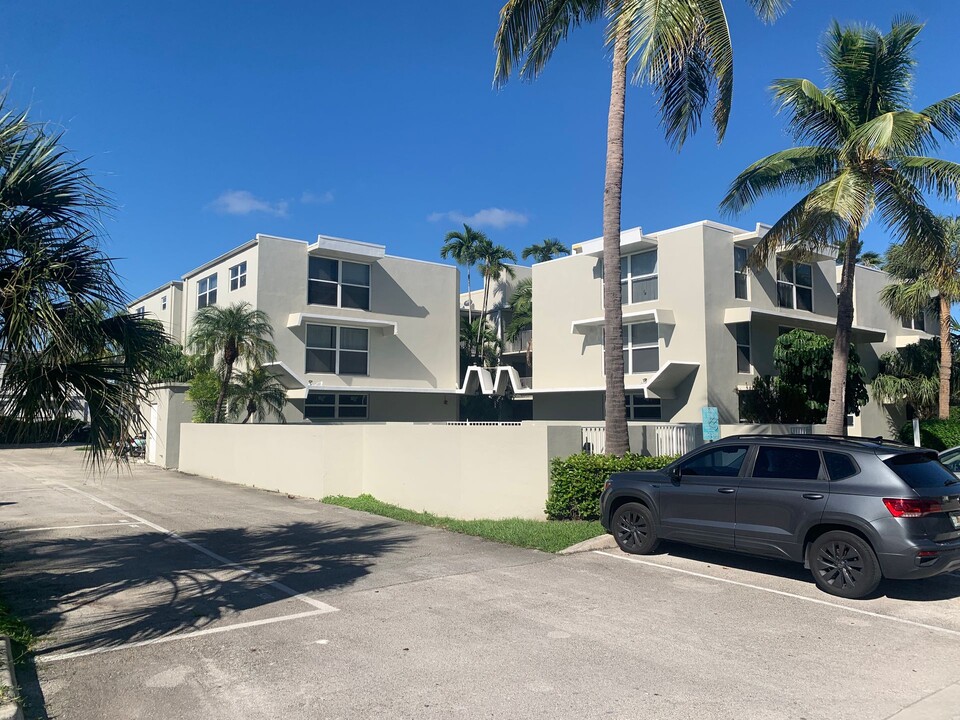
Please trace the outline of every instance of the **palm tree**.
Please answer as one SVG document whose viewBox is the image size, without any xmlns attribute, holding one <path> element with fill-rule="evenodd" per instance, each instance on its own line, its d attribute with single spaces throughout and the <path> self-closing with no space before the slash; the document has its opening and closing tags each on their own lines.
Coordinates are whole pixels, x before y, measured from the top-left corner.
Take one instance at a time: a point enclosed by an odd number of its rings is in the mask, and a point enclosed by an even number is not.
<svg viewBox="0 0 960 720">
<path fill-rule="evenodd" d="M 5 111 L 5 99 L 0 95 L 0 357 L 6 365 L 0 381 L 3 412 L 28 432 L 39 420 L 50 420 L 81 398 L 89 406 L 90 458 L 96 465 L 127 436 L 144 425 L 140 408 L 149 395 L 148 372 L 158 363 L 168 340 L 159 323 L 125 313 L 126 300 L 109 257 L 99 248 L 102 236 L 101 217 L 111 206 L 83 164 L 73 159 L 61 144 L 62 137 L 29 120 L 26 115 Z"/>
<path fill-rule="evenodd" d="M 859 257 L 857 259 L 857 263 L 867 267 L 881 269 L 884 267 L 884 263 L 883 256 L 879 253 L 872 251 L 865 251 L 860 253 Z"/>
<path fill-rule="evenodd" d="M 469 299 L 471 288 L 471 269 L 478 260 L 478 251 L 484 244 L 488 245 L 492 244 L 489 239 L 483 232 L 477 231 L 464 223 L 464 232 L 452 231 L 447 233 L 440 254 L 443 259 L 451 257 L 457 264 L 466 267 L 468 303 L 468 320 L 472 323 L 472 303 Z"/>
<path fill-rule="evenodd" d="M 960 186 L 960 165 L 920 154 L 936 146 L 939 134 L 951 140 L 960 135 L 960 94 L 951 96 L 915 113 L 908 109 L 915 63 L 913 50 L 921 25 L 909 19 L 897 19 L 886 35 L 872 26 L 842 27 L 835 21 L 827 32 L 822 51 L 827 64 L 828 87 L 821 89 L 807 79 L 779 79 L 773 85 L 774 96 L 790 116 L 789 127 L 797 143 L 808 143 L 759 159 L 736 178 L 720 207 L 729 212 L 741 212 L 765 195 L 798 187 L 807 193 L 775 223 L 753 251 L 752 264 L 762 268 L 771 252 L 783 246 L 799 253 L 845 242 L 840 283 L 827 425 L 827 433 L 842 434 L 846 428 L 844 404 L 847 360 L 853 316 L 854 267 L 861 248 L 861 234 L 875 210 L 898 241 L 922 245 L 934 237 L 936 223 L 922 196 L 922 191 L 934 191 L 945 197 L 957 197 Z"/>
<path fill-rule="evenodd" d="M 952 372 L 952 357 L 950 331 L 955 322 L 951 314 L 952 303 L 960 301 L 960 218 L 938 218 L 939 233 L 922 249 L 905 245 L 894 245 L 889 249 L 885 269 L 897 282 L 884 288 L 881 293 L 881 300 L 895 315 L 910 317 L 931 308 L 933 297 L 938 298 L 940 346 L 938 413 L 941 420 L 950 418 L 950 380 Z"/>
<path fill-rule="evenodd" d="M 625 99 L 628 62 L 637 58 L 633 81 L 648 81 L 658 99 L 660 119 L 668 141 L 678 148 L 698 129 L 702 114 L 713 98 L 713 124 L 721 141 L 729 119 L 733 84 L 733 53 L 722 0 L 508 0 L 500 12 L 500 24 L 494 41 L 496 54 L 495 85 L 505 84 L 517 63 L 519 77 L 533 79 L 541 73 L 560 42 L 581 25 L 605 18 L 607 43 L 613 46 L 612 78 L 608 120 L 605 181 L 603 205 L 603 289 L 606 398 L 605 402 L 606 452 L 620 456 L 629 450 L 625 406 L 620 278 L 620 245 Z M 748 0 L 763 20 L 772 21 L 790 0 Z"/>
<path fill-rule="evenodd" d="M 271 415 L 276 415 L 280 423 L 286 422 L 283 412 L 286 401 L 286 391 L 276 378 L 261 367 L 257 366 L 249 370 L 238 372 L 229 390 L 229 402 L 230 414 L 236 417 L 245 409 L 246 415 L 240 423 L 245 424 L 256 415 L 256 422 L 263 422 Z"/>
<path fill-rule="evenodd" d="M 516 263 L 516 256 L 513 251 L 501 245 L 494 245 L 489 241 L 481 243 L 478 252 L 478 258 L 481 274 L 484 279 L 484 291 L 481 318 L 485 319 L 487 315 L 490 289 L 490 285 L 505 275 L 511 279 L 515 277 L 515 272 L 511 266 L 506 263 L 507 259 Z M 480 334 L 478 330 L 477 344 L 480 345 Z"/>
<path fill-rule="evenodd" d="M 272 341 L 273 331 L 268 315 L 245 302 L 240 302 L 224 308 L 214 305 L 207 306 L 197 312 L 187 343 L 201 354 L 216 358 L 218 374 L 220 379 L 220 390 L 214 412 L 213 423 L 222 422 L 225 402 L 230 386 L 235 363 L 241 360 L 256 366 L 276 358 L 276 349 Z"/>
<path fill-rule="evenodd" d="M 524 331 L 532 330 L 533 312 L 532 297 L 532 278 L 523 278 L 516 286 L 509 300 L 509 304 L 512 310 L 512 316 L 505 332 L 505 339 L 511 342 L 516 341 Z M 528 367 L 532 368 L 532 336 L 527 345 L 526 354 L 526 360 Z"/>
<path fill-rule="evenodd" d="M 478 317 L 471 322 L 461 321 L 460 341 L 471 362 L 475 362 L 482 366 L 489 366 L 495 364 L 500 355 L 502 344 L 493 326 L 483 317 Z"/>
<path fill-rule="evenodd" d="M 521 258 L 526 259 L 533 257 L 535 263 L 546 262 L 556 257 L 563 255 L 569 255 L 570 252 L 568 248 L 556 238 L 549 238 L 539 243 L 531 244 L 522 251 Z"/>
</svg>

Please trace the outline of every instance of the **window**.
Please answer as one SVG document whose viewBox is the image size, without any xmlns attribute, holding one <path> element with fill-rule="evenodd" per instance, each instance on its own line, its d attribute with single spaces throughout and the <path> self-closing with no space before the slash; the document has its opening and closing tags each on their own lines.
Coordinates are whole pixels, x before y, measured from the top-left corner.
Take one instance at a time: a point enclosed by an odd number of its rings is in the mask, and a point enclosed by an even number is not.
<svg viewBox="0 0 960 720">
<path fill-rule="evenodd" d="M 778 303 L 779 307 L 809 311 L 813 312 L 812 291 L 812 265 L 777 258 L 777 281 Z"/>
<path fill-rule="evenodd" d="M 920 453 L 908 453 L 894 456 L 884 462 L 890 468 L 913 489 L 928 488 L 940 488 L 957 485 L 960 481 L 955 475 L 934 458 Z M 955 488 L 949 492 L 955 492 Z"/>
<path fill-rule="evenodd" d="M 653 322 L 642 322 L 623 326 L 623 358 L 625 374 L 634 374 L 648 372 L 656 372 L 659 368 L 659 358 L 658 325 Z"/>
<path fill-rule="evenodd" d="M 167 307 L 167 297 L 168 296 L 164 295 L 161 298 L 161 309 L 166 311 Z"/>
<path fill-rule="evenodd" d="M 752 477 L 759 478 L 793 479 L 800 480 L 815 480 L 819 478 L 820 468 L 820 459 L 819 452 L 815 450 L 767 446 L 761 446 L 758 451 Z"/>
<path fill-rule="evenodd" d="M 920 331 L 925 331 L 925 319 L 924 314 L 922 311 L 913 317 L 902 317 L 901 320 L 902 327 L 909 329 L 912 329 Z"/>
<path fill-rule="evenodd" d="M 734 477 L 738 476 L 747 451 L 747 445 L 728 445 L 706 451 L 685 462 L 680 466 L 682 476 Z"/>
<path fill-rule="evenodd" d="M 748 294 L 748 252 L 746 248 L 734 247 L 734 282 L 735 298 L 740 299 L 749 299 Z"/>
<path fill-rule="evenodd" d="M 625 398 L 626 414 L 628 420 L 661 420 L 661 401 L 658 399 L 647 399 L 641 394 L 627 394 Z"/>
<path fill-rule="evenodd" d="M 621 257 L 621 286 L 622 304 L 633 304 L 658 299 L 657 250 L 653 250 Z"/>
<path fill-rule="evenodd" d="M 309 393 L 305 401 L 304 416 L 309 419 L 366 419 L 368 415 L 368 396 L 363 394 L 331 393 Z"/>
<path fill-rule="evenodd" d="M 217 294 L 217 275 L 214 274 L 198 281 L 197 290 L 197 308 L 199 309 L 216 304 Z"/>
<path fill-rule="evenodd" d="M 145 316 L 145 308 L 144 306 L 140 306 L 140 307 L 136 309 L 135 313 L 138 318 L 141 318 Z"/>
<path fill-rule="evenodd" d="M 734 324 L 734 329 L 737 345 L 736 349 L 737 367 L 737 372 L 743 374 L 752 374 L 751 355 L 751 334 L 749 321 Z"/>
<path fill-rule="evenodd" d="M 855 475 L 859 471 L 851 457 L 845 454 L 824 451 L 823 454 L 824 463 L 829 473 L 830 479 L 836 481 Z"/>
<path fill-rule="evenodd" d="M 230 285 L 230 290 L 234 291 L 246 286 L 247 263 L 245 261 L 234 266 L 229 269 Z"/>
<path fill-rule="evenodd" d="M 363 375 L 368 375 L 368 330 L 361 328 L 342 327 L 310 324 L 306 326 L 306 372 Z"/>
<path fill-rule="evenodd" d="M 346 308 L 369 310 L 370 304 L 370 265 L 319 257 L 310 257 L 309 262 L 308 303 Z"/>
</svg>

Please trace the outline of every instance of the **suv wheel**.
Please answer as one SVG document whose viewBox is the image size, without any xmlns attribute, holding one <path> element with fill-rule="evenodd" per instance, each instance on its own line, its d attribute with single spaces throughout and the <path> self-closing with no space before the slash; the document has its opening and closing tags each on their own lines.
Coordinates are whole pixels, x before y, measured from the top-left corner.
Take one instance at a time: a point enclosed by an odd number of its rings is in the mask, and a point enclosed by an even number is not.
<svg viewBox="0 0 960 720">
<path fill-rule="evenodd" d="M 612 528 L 614 536 L 619 547 L 625 552 L 633 554 L 647 554 L 653 552 L 658 544 L 658 540 L 651 511 L 645 506 L 639 503 L 630 502 L 618 507 L 613 519 Z"/>
<path fill-rule="evenodd" d="M 846 598 L 862 598 L 874 592 L 883 576 L 877 558 L 868 542 L 854 534 L 842 531 L 831 531 L 820 536 L 809 546 L 807 559 L 816 584 L 822 590 L 833 595 Z"/>
</svg>

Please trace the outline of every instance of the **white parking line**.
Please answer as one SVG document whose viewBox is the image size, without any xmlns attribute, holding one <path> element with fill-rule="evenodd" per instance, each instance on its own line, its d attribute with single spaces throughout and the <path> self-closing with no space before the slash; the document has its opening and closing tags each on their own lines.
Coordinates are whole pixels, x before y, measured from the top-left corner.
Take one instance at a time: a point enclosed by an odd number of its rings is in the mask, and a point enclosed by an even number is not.
<svg viewBox="0 0 960 720">
<path fill-rule="evenodd" d="M 314 610 L 272 618 L 246 622 L 191 632 L 175 634 L 152 639 L 113 646 L 96 648 L 57 654 L 39 654 L 35 656 L 35 662 L 48 663 L 128 649 L 166 643 L 174 641 L 194 638 L 236 630 L 288 621 L 325 614 L 328 610 Z"/>
<path fill-rule="evenodd" d="M 293 589 L 288 586 L 241 565 L 177 534 L 143 518 L 123 510 L 97 497 L 66 484 L 60 484 L 63 488 L 83 496 L 118 513 L 168 536 L 175 541 L 182 543 L 228 567 L 238 570 L 256 580 L 272 586 L 290 597 L 313 607 L 322 612 L 335 612 L 337 608 L 309 597 Z"/>
<path fill-rule="evenodd" d="M 960 637 L 960 631 L 927 624 L 861 609 L 792 593 L 710 575 L 631 557 L 626 557 L 598 550 L 593 553 L 620 560 L 625 561 L 728 584 L 760 591 L 820 605 L 828 606 L 849 612 L 908 625 Z"/>
<path fill-rule="evenodd" d="M 120 526 L 134 528 L 139 527 L 139 523 L 131 523 L 129 520 L 115 523 L 106 523 L 88 524 L 64 526 L 57 526 L 21 529 L 12 529 L 17 532 L 34 532 L 45 531 L 64 530 L 97 527 Z"/>
</svg>

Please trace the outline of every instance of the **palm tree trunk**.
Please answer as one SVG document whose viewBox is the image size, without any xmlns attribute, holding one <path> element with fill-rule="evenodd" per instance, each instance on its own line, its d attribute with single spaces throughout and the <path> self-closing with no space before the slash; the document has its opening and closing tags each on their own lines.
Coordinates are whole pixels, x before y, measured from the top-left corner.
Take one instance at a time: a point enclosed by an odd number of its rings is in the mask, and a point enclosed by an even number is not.
<svg viewBox="0 0 960 720">
<path fill-rule="evenodd" d="M 233 362 L 225 362 L 225 375 L 221 382 L 221 386 L 215 410 L 214 419 L 214 423 L 220 423 L 223 419 L 223 410 L 232 375 L 233 366 Z"/>
<path fill-rule="evenodd" d="M 826 422 L 826 433 L 833 435 L 846 435 L 846 385 L 849 357 L 849 350 L 854 309 L 853 304 L 854 279 L 856 260 L 860 244 L 858 232 L 852 228 L 848 233 L 845 245 L 840 287 L 838 294 L 837 327 L 834 343 L 828 408 Z"/>
<path fill-rule="evenodd" d="M 467 269 L 467 277 L 468 299 L 468 322 L 472 324 L 472 308 L 473 306 L 471 294 L 471 278 L 470 267 L 468 264 Z"/>
<path fill-rule="evenodd" d="M 939 419 L 949 419 L 951 392 L 950 384 L 952 372 L 952 350 L 950 340 L 950 330 L 951 326 L 950 315 L 950 302 L 941 291 L 939 300 L 940 308 L 940 340 L 941 356 L 940 363 L 939 412 Z"/>
<path fill-rule="evenodd" d="M 478 326 L 477 341 L 477 352 L 481 359 L 483 354 L 482 350 L 481 341 L 482 332 L 484 328 L 487 308 L 489 289 L 489 282 L 490 278 L 484 276 L 484 288 L 482 309 Z"/>
<path fill-rule="evenodd" d="M 603 202 L 603 275 L 605 378 L 605 453 L 612 455 L 622 455 L 629 451 L 629 440 L 626 420 L 625 405 L 620 272 L 620 246 L 625 98 L 627 64 L 628 34 L 623 29 L 618 32 L 614 45 L 611 93 L 609 110 L 604 197 Z"/>
</svg>

